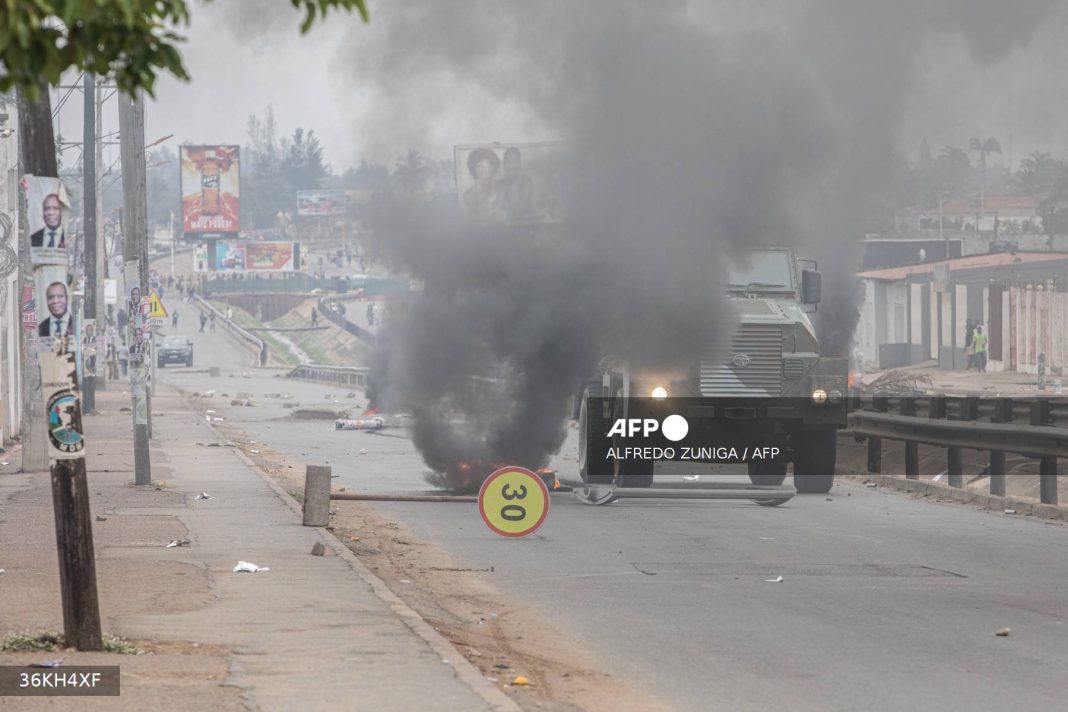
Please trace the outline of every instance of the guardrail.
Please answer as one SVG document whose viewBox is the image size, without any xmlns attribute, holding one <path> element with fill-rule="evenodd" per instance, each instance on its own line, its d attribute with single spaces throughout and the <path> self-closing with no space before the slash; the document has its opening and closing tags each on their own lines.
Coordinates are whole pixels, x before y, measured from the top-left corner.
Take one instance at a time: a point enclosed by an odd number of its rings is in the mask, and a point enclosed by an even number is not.
<svg viewBox="0 0 1068 712">
<path fill-rule="evenodd" d="M 366 367 L 333 366 L 314 364 L 303 364 L 294 368 L 287 374 L 287 378 L 305 379 L 350 386 L 364 387 L 368 370 Z"/>
<path fill-rule="evenodd" d="M 905 442 L 905 477 L 914 480 L 919 478 L 918 444 L 947 447 L 947 482 L 950 487 L 963 488 L 962 449 L 973 449 L 990 451 L 989 477 L 991 495 L 1005 496 L 1005 457 L 1008 452 L 1039 459 L 1040 502 L 1057 505 L 1057 459 L 1068 455 L 1068 399 L 1044 398 L 982 398 L 975 396 L 889 396 L 876 394 L 854 402 L 849 421 L 853 434 L 867 439 L 867 471 L 877 474 L 881 472 L 883 439 Z"/>
<path fill-rule="evenodd" d="M 371 332 L 361 327 L 348 319 L 336 309 L 332 302 L 353 298 L 349 296 L 330 296 L 321 298 L 318 302 L 320 313 L 337 326 L 367 343 L 373 345 L 376 341 L 376 336 Z"/>
<path fill-rule="evenodd" d="M 198 293 L 192 297 L 199 307 L 207 311 L 215 313 L 218 321 L 221 321 L 223 327 L 255 349 L 257 357 L 264 347 L 264 341 L 250 332 L 243 328 L 231 319 L 227 319 L 224 313 L 202 298 Z"/>
</svg>

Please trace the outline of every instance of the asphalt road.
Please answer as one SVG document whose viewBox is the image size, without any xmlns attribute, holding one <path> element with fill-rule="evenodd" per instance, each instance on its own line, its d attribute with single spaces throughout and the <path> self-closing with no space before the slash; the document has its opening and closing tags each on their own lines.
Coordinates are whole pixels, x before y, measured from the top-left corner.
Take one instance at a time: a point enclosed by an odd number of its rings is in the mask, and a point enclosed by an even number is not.
<svg viewBox="0 0 1068 712">
<path fill-rule="evenodd" d="M 585 506 L 566 495 L 555 495 L 546 523 L 534 536 L 516 541 L 495 536 L 482 524 L 474 505 L 375 503 L 377 510 L 444 548 L 462 566 L 493 567 L 492 583 L 532 606 L 599 656 L 607 670 L 625 677 L 670 707 L 687 710 L 1001 709 L 1063 709 L 1068 693 L 1068 530 L 1060 524 L 908 499 L 898 494 L 839 484 L 829 496 L 799 496 L 781 508 L 764 508 L 747 502 L 631 501 L 604 507 Z M 332 464 L 340 486 L 367 492 L 426 492 L 421 461 L 401 432 L 334 431 L 330 421 L 287 422 L 282 400 L 262 398 L 267 393 L 290 392 L 304 406 L 348 407 L 364 399 L 345 399 L 346 390 L 258 375 L 220 329 L 216 335 L 194 334 L 197 366 L 222 365 L 223 378 L 166 369 L 160 377 L 187 389 L 255 393 L 259 408 L 216 407 L 226 418 L 273 447 L 304 462 Z M 577 476 L 574 437 L 554 463 L 563 476 Z M 1010 637 L 994 637 L 1002 626 L 1012 628 Z M 190 329 L 195 320 L 187 308 L 183 324 Z"/>
</svg>

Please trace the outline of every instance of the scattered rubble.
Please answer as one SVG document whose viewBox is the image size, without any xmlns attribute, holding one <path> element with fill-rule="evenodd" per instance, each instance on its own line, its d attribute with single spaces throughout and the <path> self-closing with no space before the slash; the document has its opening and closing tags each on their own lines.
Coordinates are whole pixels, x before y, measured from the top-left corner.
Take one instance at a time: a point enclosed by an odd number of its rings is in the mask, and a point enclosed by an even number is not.
<svg viewBox="0 0 1068 712">
<path fill-rule="evenodd" d="M 324 544 L 320 542 L 316 542 L 313 546 L 311 551 L 311 555 L 323 557 L 325 553 L 325 548 Z"/>
<path fill-rule="evenodd" d="M 237 565 L 233 568 L 233 572 L 252 572 L 250 573 L 266 572 L 270 570 L 269 567 L 261 567 L 253 563 L 244 561 L 239 561 Z"/>
</svg>

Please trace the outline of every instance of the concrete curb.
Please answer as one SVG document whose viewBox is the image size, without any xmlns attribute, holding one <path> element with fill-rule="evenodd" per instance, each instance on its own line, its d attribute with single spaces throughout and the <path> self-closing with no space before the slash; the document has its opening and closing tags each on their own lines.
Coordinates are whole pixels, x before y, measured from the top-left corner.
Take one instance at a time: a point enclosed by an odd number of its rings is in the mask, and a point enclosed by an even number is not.
<svg viewBox="0 0 1068 712">
<path fill-rule="evenodd" d="M 1068 521 L 1068 507 L 1057 505 L 1043 504 L 1030 500 L 990 495 L 946 486 L 942 484 L 905 479 L 901 477 L 883 474 L 877 474 L 850 468 L 839 467 L 835 470 L 838 475 L 869 480 L 879 485 L 905 492 L 913 492 L 930 496 L 936 496 L 964 503 L 973 504 L 989 510 L 1000 511 L 1011 509 L 1020 515 L 1031 515 L 1050 520 Z"/>
<path fill-rule="evenodd" d="M 371 587 L 377 597 L 388 605 L 409 628 L 454 669 L 458 678 L 467 685 L 493 709 L 503 712 L 519 712 L 520 708 L 510 697 L 491 683 L 450 643 L 413 609 L 389 589 L 387 585 L 370 571 L 332 532 L 318 527 L 318 532 L 325 543 L 356 572 L 359 577 Z M 230 448 L 249 468 L 256 472 L 272 491 L 302 520 L 303 508 L 281 485 L 259 467 L 238 448 Z M 227 440 L 210 422 L 209 427 L 221 440 Z M 177 394 L 195 411 L 185 394 L 174 389 Z"/>
</svg>

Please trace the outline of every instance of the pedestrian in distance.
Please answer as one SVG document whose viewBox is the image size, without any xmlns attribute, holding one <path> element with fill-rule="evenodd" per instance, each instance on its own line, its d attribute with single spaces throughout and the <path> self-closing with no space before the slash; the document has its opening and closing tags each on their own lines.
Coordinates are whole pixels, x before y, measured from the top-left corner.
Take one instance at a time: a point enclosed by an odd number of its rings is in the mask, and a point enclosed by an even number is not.
<svg viewBox="0 0 1068 712">
<path fill-rule="evenodd" d="M 232 307 L 228 306 L 226 312 L 226 317 L 227 321 L 232 321 L 233 315 L 233 311 Z"/>
<path fill-rule="evenodd" d="M 172 328 L 176 329 L 178 324 L 179 316 L 178 312 L 176 309 L 172 312 L 171 321 Z"/>
<path fill-rule="evenodd" d="M 208 319 L 207 315 L 201 311 L 199 320 L 200 324 L 199 332 L 204 334 L 205 327 L 207 323 Z"/>
<path fill-rule="evenodd" d="M 973 339 L 975 354 L 976 367 L 980 373 L 986 373 L 988 337 L 981 324 L 975 327 L 975 333 Z"/>
<path fill-rule="evenodd" d="M 375 322 L 375 302 L 369 302 L 366 309 L 366 319 L 369 326 L 373 327 Z"/>
<path fill-rule="evenodd" d="M 209 315 L 210 329 L 210 333 L 215 333 L 216 329 L 216 314 L 213 310 Z"/>
<path fill-rule="evenodd" d="M 259 362 L 261 367 L 266 366 L 268 358 L 268 352 L 267 345 L 264 343 L 261 348 L 259 356 Z"/>
<path fill-rule="evenodd" d="M 975 365 L 975 358 L 974 337 L 976 326 L 972 318 L 967 318 L 965 326 L 965 354 L 967 357 L 967 363 L 966 370 L 971 370 Z"/>
<path fill-rule="evenodd" d="M 313 327 L 318 325 L 318 313 L 316 308 L 314 305 L 311 309 L 311 323 Z"/>
</svg>

